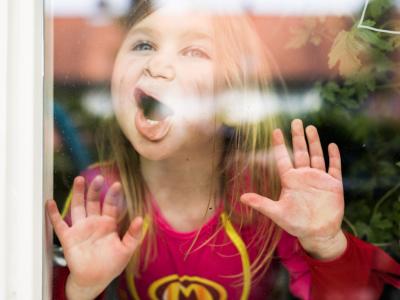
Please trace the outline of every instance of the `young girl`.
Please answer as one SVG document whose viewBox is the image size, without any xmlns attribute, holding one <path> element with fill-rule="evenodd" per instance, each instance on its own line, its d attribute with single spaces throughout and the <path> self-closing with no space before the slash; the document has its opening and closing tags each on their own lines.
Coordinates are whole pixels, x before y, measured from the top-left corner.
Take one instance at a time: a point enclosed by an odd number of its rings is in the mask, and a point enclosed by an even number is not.
<svg viewBox="0 0 400 300">
<path fill-rule="evenodd" d="M 289 155 L 282 133 L 272 115 L 254 120 L 247 111 L 256 93 L 262 97 L 267 89 L 270 76 L 261 43 L 247 19 L 239 15 L 219 15 L 214 12 L 174 11 L 168 6 L 153 8 L 148 1 L 139 1 L 131 17 L 130 28 L 117 56 L 112 79 L 112 97 L 115 114 L 115 122 L 109 144 L 112 148 L 106 162 L 92 167 L 76 178 L 63 220 L 53 200 L 48 202 L 47 210 L 55 231 L 62 244 L 68 268 L 55 269 L 54 299 L 95 299 L 115 278 L 119 299 L 271 299 L 277 259 L 285 265 L 291 276 L 290 289 L 293 294 L 303 299 L 376 299 L 381 292 L 385 281 L 399 286 L 400 266 L 382 251 L 341 231 L 344 205 L 339 149 L 335 144 L 328 145 L 329 164 L 327 169 L 316 127 L 309 126 L 305 129 L 299 119 L 292 121 L 293 161 Z M 243 116 L 233 118 L 229 112 L 233 109 L 241 111 Z"/>
</svg>

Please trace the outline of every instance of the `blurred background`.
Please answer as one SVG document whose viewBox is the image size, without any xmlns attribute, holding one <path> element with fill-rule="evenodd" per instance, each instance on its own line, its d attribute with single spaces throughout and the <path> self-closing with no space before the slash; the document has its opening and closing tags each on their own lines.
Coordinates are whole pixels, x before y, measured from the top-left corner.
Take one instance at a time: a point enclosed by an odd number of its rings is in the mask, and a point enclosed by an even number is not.
<svg viewBox="0 0 400 300">
<path fill-rule="evenodd" d="M 364 1 L 293 1 L 233 0 L 221 1 L 220 5 L 231 6 L 232 10 L 244 10 L 251 16 L 275 66 L 272 79 L 276 87 L 274 92 L 281 102 L 283 123 L 287 131 L 291 118 L 301 118 L 306 123 L 318 126 L 324 149 L 331 142 L 337 142 L 342 153 L 346 206 L 344 227 L 358 237 L 380 246 L 400 261 L 400 34 L 400 1 L 384 0 Z M 71 187 L 73 178 L 89 165 L 97 161 L 95 138 L 104 120 L 112 114 L 109 82 L 115 57 L 124 35 L 120 20 L 134 1 L 124 0 L 88 0 L 84 1 L 58 0 L 53 2 L 54 30 L 54 116 L 55 120 L 54 171 L 54 196 L 61 209 Z M 395 299 L 398 292 L 386 289 L 384 299 Z M 283 292 L 282 300 L 289 296 Z"/>
</svg>

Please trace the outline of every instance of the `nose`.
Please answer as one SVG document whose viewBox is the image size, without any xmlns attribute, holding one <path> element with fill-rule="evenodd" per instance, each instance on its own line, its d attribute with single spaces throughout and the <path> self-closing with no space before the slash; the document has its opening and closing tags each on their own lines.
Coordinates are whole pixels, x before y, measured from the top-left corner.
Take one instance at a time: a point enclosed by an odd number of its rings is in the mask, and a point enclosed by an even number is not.
<svg viewBox="0 0 400 300">
<path fill-rule="evenodd" d="M 158 53 L 150 57 L 146 64 L 144 68 L 144 74 L 151 77 L 155 78 L 164 79 L 170 81 L 174 79 L 176 75 L 175 70 L 171 57 L 170 57 L 164 53 Z"/>
</svg>

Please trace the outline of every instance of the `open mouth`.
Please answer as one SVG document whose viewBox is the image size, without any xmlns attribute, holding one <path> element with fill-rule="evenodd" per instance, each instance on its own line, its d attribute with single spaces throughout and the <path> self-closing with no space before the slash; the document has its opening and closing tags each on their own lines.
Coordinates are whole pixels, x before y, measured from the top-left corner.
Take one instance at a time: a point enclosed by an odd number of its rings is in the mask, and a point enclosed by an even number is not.
<svg viewBox="0 0 400 300">
<path fill-rule="evenodd" d="M 149 141 L 158 142 L 165 138 L 168 134 L 172 126 L 172 120 L 173 110 L 164 104 L 153 96 L 146 93 L 142 89 L 136 88 L 134 97 L 137 103 L 138 109 L 135 116 L 135 125 L 139 133 Z"/>
<path fill-rule="evenodd" d="M 173 115 L 173 111 L 168 106 L 164 104 L 154 97 L 145 93 L 145 92 L 139 89 L 135 92 L 136 98 L 139 107 L 143 112 L 143 114 L 147 120 L 154 121 L 163 121 L 169 116 Z"/>
</svg>

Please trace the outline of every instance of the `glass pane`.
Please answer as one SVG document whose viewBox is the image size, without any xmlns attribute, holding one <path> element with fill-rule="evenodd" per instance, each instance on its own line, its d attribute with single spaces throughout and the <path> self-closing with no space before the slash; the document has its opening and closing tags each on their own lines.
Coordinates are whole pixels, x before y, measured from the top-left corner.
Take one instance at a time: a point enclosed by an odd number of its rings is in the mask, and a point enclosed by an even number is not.
<svg viewBox="0 0 400 300">
<path fill-rule="evenodd" d="M 395 276 L 400 256 L 400 151 L 399 51 L 400 43 L 399 2 L 389 0 L 359 1 L 211 1 L 69 1 L 54 2 L 54 196 L 68 226 L 62 226 L 55 241 L 55 263 L 64 267 L 63 249 L 71 271 L 70 293 L 87 293 L 93 297 L 104 291 L 109 299 L 149 298 L 156 299 L 285 299 L 338 296 L 349 298 L 365 295 L 378 298 L 383 287 L 383 297 L 396 297 L 400 293 L 391 285 L 399 283 Z M 375 266 L 362 253 L 384 258 L 384 251 L 391 256 L 385 266 L 378 258 Z M 383 283 L 380 288 L 355 283 L 375 280 Z M 379 269 L 370 278 L 362 277 L 372 268 Z M 78 175 L 84 176 L 75 180 L 75 196 L 71 197 L 73 182 Z M 59 266 L 54 272 L 61 275 L 66 269 Z M 385 284 L 377 277 L 385 272 Z M 324 266 L 317 260 L 334 261 Z"/>
</svg>

